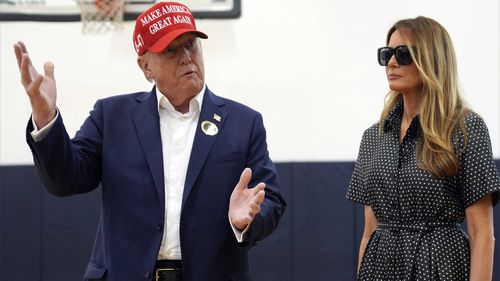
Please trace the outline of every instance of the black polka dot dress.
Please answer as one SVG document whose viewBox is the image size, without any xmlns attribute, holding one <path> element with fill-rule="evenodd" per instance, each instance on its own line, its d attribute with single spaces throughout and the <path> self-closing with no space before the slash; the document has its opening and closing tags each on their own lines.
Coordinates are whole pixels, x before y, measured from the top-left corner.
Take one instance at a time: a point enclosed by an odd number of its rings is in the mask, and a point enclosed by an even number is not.
<svg viewBox="0 0 500 281">
<path fill-rule="evenodd" d="M 470 268 L 470 248 L 467 235 L 458 225 L 465 219 L 465 210 L 468 206 L 489 193 L 493 193 L 494 204 L 499 201 L 500 179 L 493 160 L 489 133 L 483 120 L 476 113 L 470 112 L 466 117 L 467 143 L 458 131 L 453 140 L 454 148 L 460 162 L 460 171 L 456 176 L 443 179 L 436 179 L 428 172 L 417 168 L 416 153 L 420 132 L 418 115 L 412 122 L 402 142 L 400 144 L 400 129 L 404 103 L 400 100 L 390 113 L 384 123 L 383 133 L 379 135 L 378 123 L 366 130 L 363 136 L 357 161 L 347 193 L 347 199 L 371 206 L 379 223 L 367 244 L 358 276 L 358 280 L 378 280 L 382 281 L 395 280 L 413 280 L 468 281 Z"/>
</svg>

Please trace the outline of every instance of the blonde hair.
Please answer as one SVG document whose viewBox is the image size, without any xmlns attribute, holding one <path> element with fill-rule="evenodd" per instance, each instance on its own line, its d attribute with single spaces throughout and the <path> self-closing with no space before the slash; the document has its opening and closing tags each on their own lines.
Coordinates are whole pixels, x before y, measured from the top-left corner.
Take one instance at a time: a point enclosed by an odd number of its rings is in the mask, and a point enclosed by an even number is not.
<svg viewBox="0 0 500 281">
<path fill-rule="evenodd" d="M 420 168 L 428 171 L 436 177 L 440 178 L 454 176 L 459 172 L 459 160 L 453 149 L 452 138 L 459 128 L 466 139 L 465 117 L 469 110 L 465 104 L 458 87 L 456 57 L 451 39 L 444 27 L 434 20 L 420 16 L 416 18 L 401 20 L 394 24 L 388 32 L 386 41 L 388 45 L 391 35 L 398 29 L 406 45 L 414 47 L 409 49 L 414 63 L 420 75 L 423 85 L 424 100 L 419 113 L 419 119 L 422 132 L 422 138 L 417 151 L 417 163 Z M 390 91 L 386 97 L 386 103 L 380 119 L 380 132 L 382 132 L 383 121 L 401 97 L 401 92 Z"/>
</svg>

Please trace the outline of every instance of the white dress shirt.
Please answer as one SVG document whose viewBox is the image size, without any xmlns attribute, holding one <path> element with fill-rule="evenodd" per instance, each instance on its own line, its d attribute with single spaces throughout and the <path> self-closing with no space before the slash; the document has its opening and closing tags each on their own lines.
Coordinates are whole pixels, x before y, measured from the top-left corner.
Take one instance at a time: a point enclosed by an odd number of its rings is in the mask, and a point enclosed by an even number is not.
<svg viewBox="0 0 500 281">
<path fill-rule="evenodd" d="M 195 134 L 205 91 L 205 86 L 202 91 L 195 96 L 190 102 L 188 112 L 183 114 L 177 111 L 165 96 L 157 89 L 156 94 L 158 101 L 158 106 L 160 121 L 160 129 L 162 145 L 165 189 L 165 224 L 163 237 L 158 256 L 159 260 L 165 259 L 176 260 L 181 260 L 180 233 L 179 233 L 182 199 L 187 171 Z"/>
</svg>

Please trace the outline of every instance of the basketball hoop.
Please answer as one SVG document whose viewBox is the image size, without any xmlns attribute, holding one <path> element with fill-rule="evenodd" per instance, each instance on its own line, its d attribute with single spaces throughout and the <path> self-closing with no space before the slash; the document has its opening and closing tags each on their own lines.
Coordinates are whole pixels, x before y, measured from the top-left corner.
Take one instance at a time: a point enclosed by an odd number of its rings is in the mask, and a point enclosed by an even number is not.
<svg viewBox="0 0 500 281">
<path fill-rule="evenodd" d="M 82 30 L 83 33 L 104 33 L 111 30 L 117 30 L 123 28 L 124 4 L 124 0 L 77 0 L 77 2 L 81 12 Z"/>
</svg>

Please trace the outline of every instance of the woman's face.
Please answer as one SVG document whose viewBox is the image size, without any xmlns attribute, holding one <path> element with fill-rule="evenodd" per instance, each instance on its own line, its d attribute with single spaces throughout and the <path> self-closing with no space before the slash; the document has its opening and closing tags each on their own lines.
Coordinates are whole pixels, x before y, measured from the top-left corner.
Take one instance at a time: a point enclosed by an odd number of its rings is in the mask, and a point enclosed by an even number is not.
<svg viewBox="0 0 500 281">
<path fill-rule="evenodd" d="M 405 94 L 417 94 L 421 93 L 422 88 L 423 84 L 418 70 L 413 62 L 407 65 L 399 65 L 396 60 L 393 55 L 386 66 L 386 71 L 389 87 L 391 90 Z M 392 33 L 388 46 L 394 48 L 401 45 L 405 45 L 400 30 L 397 30 Z"/>
</svg>

